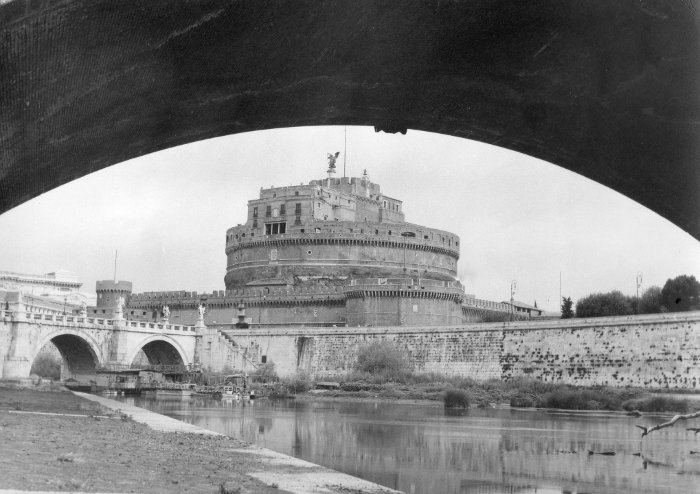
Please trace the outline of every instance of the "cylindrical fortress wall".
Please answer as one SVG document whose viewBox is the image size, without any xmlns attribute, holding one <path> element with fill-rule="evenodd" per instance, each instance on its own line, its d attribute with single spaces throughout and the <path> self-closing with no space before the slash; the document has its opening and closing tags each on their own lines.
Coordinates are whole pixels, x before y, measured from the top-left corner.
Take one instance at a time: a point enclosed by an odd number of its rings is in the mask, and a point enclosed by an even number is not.
<svg viewBox="0 0 700 494">
<path fill-rule="evenodd" d="M 349 238 L 341 236 L 287 238 L 272 235 L 239 243 L 228 250 L 227 272 L 225 282 L 227 290 L 239 288 L 252 280 L 279 278 L 290 280 L 300 276 L 325 276 L 333 278 L 396 277 L 411 276 L 449 281 L 456 279 L 458 251 L 440 247 L 415 239 L 406 239 L 399 237 L 388 239 Z"/>
</svg>

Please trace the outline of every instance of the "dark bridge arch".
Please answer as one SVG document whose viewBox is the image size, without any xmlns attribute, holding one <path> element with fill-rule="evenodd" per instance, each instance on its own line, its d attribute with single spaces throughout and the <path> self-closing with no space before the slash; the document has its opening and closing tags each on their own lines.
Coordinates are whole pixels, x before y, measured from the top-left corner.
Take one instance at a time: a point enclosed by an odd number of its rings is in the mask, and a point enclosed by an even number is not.
<svg viewBox="0 0 700 494">
<path fill-rule="evenodd" d="M 643 204 L 700 239 L 700 59 L 697 3 L 692 1 L 640 0 L 536 0 L 522 3 L 502 0 L 361 0 L 342 2 L 307 0 L 180 1 L 112 0 L 45 2 L 14 0 L 0 6 L 0 213 L 43 192 L 91 172 L 134 157 L 197 140 L 260 129 L 327 124 L 372 125 L 389 133 L 416 129 L 479 140 L 537 157 L 591 178 Z"/>
<path fill-rule="evenodd" d="M 136 352 L 130 357 L 129 362 L 133 363 L 140 350 L 143 352 L 151 365 L 167 365 L 184 366 L 189 363 L 184 360 L 186 359 L 181 349 L 177 347 L 175 343 L 164 338 L 157 337 L 150 338 L 144 343 L 140 344 Z"/>
<path fill-rule="evenodd" d="M 91 376 L 95 374 L 96 369 L 102 365 L 101 358 L 97 346 L 80 335 L 69 333 L 62 333 L 50 336 L 46 341 L 54 344 L 58 350 L 62 358 L 65 370 L 67 370 L 69 374 L 62 373 L 62 379 L 74 378 L 83 375 L 87 375 Z"/>
</svg>

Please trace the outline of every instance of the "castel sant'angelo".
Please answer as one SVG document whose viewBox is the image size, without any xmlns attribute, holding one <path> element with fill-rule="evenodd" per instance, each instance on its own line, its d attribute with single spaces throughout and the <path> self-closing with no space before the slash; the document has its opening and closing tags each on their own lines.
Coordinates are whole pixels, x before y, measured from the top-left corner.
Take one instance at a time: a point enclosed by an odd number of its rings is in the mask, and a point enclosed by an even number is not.
<svg viewBox="0 0 700 494">
<path fill-rule="evenodd" d="M 337 154 L 328 156 L 327 178 L 313 180 L 307 185 L 261 189 L 259 198 L 248 201 L 247 221 L 226 231 L 225 251 L 227 258 L 225 289 L 206 294 L 184 291 L 150 292 L 132 295 L 130 282 L 98 282 L 96 316 L 106 312 L 120 294 L 126 299 L 126 316 L 131 319 L 160 320 L 165 306 L 171 323 L 192 324 L 197 320 L 199 304 L 206 307 L 206 324 L 225 327 L 244 322 L 251 327 L 305 326 L 309 327 L 449 325 L 461 324 L 475 318 L 473 297 L 466 296 L 462 284 L 456 279 L 461 240 L 454 233 L 406 222 L 401 201 L 383 194 L 378 184 L 371 182 L 366 170 L 360 178 L 334 177 Z M 509 311 L 507 307 L 491 302 L 493 306 L 479 308 L 500 312 Z"/>
</svg>

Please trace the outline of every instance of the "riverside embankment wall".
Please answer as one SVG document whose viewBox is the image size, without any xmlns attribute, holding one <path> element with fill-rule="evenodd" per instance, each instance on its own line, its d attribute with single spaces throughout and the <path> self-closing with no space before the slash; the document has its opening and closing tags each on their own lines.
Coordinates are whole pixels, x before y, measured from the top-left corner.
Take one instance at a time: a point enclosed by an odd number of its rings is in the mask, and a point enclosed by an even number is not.
<svg viewBox="0 0 700 494">
<path fill-rule="evenodd" d="M 637 316 L 483 324 L 448 327 L 300 328 L 240 330 L 225 331 L 229 337 L 254 362 L 273 361 L 280 376 L 290 375 L 302 370 L 316 377 L 340 378 L 353 367 L 360 348 L 368 342 L 386 340 L 392 342 L 406 353 L 415 371 L 419 373 L 433 372 L 468 377 L 481 381 L 492 378 L 505 379 L 521 376 L 528 376 L 546 381 L 583 385 L 666 387 L 688 389 L 700 389 L 700 311 L 693 312 Z"/>
</svg>

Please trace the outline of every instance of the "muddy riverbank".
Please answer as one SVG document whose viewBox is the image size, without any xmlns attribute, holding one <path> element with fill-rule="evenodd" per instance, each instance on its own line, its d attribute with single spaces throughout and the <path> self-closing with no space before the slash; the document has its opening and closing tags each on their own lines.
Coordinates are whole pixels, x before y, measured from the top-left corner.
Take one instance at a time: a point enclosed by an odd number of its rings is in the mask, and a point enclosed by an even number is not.
<svg viewBox="0 0 700 494">
<path fill-rule="evenodd" d="M 352 485 L 343 484 L 343 480 L 353 479 L 321 467 L 272 453 L 227 436 L 155 431 L 124 414 L 79 397 L 56 386 L 39 390 L 0 385 L 0 470 L 2 474 L 2 489 L 61 491 L 169 493 L 173 492 L 206 493 L 219 492 L 223 485 L 231 492 L 256 493 L 308 492 L 307 488 L 295 483 L 297 478 L 316 478 L 315 485 L 327 489 L 318 492 L 346 492 Z M 389 492 L 379 488 L 365 492 Z"/>
</svg>

